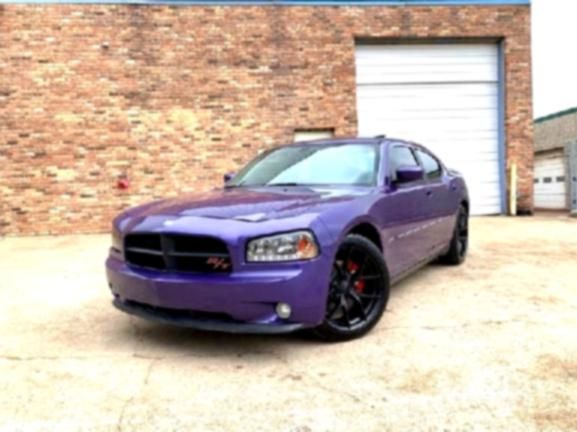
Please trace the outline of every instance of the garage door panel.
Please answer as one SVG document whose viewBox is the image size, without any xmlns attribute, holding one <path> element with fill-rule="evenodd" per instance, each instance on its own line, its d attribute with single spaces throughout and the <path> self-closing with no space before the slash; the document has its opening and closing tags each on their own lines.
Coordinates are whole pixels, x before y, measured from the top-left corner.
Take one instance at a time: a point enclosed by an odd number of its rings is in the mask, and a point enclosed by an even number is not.
<svg viewBox="0 0 577 432">
<path fill-rule="evenodd" d="M 379 110 L 374 114 L 383 119 L 407 119 L 406 115 L 413 116 L 425 116 L 431 118 L 446 118 L 447 115 L 456 115 L 460 117 L 472 118 L 475 116 L 486 116 L 478 121 L 493 121 L 496 105 L 483 105 L 480 103 L 475 104 L 470 101 L 462 101 L 459 103 L 450 104 L 446 102 L 434 106 L 434 98 L 421 101 L 415 101 L 400 98 L 396 101 L 383 94 L 382 99 L 367 100 L 363 101 L 363 108 L 373 110 Z M 388 99 L 390 106 L 385 107 L 380 105 L 383 99 Z"/>
<path fill-rule="evenodd" d="M 540 197 L 538 205 L 535 206 L 540 209 L 544 209 L 563 210 L 565 207 L 560 203 L 565 200 L 565 196 L 561 194 L 547 194 Z"/>
<path fill-rule="evenodd" d="M 566 169 L 563 158 L 560 154 L 559 156 L 552 158 L 536 158 L 535 165 L 534 177 L 538 182 L 534 184 L 535 202 L 536 208 L 555 209 L 567 209 L 567 203 Z"/>
<path fill-rule="evenodd" d="M 417 59 L 427 56 L 431 57 L 448 58 L 456 58 L 485 56 L 490 57 L 494 55 L 496 47 L 494 45 L 482 43 L 476 44 L 419 44 L 380 45 L 361 45 L 357 46 L 357 55 L 359 59 L 369 57 L 372 61 L 386 58 L 387 60 L 396 59 L 400 56 L 396 53 L 401 52 L 403 58 L 413 57 Z M 373 53 L 378 53 L 379 57 L 375 57 Z"/>
<path fill-rule="evenodd" d="M 485 200 L 482 204 L 477 204 L 473 199 L 471 206 L 471 213 L 475 215 L 487 215 L 496 214 L 494 209 L 498 206 L 500 206 L 500 199 L 493 200 Z"/>
<path fill-rule="evenodd" d="M 374 46 L 362 46 L 357 49 L 358 84 L 371 83 L 396 83 L 461 82 L 465 81 L 472 82 L 496 82 L 498 78 L 498 63 L 494 60 L 497 55 L 497 48 L 493 45 L 469 45 L 465 46 L 449 45 L 401 45 L 384 47 Z"/>
<path fill-rule="evenodd" d="M 374 119 L 370 121 L 361 121 L 359 127 L 359 133 L 363 136 L 373 136 L 381 134 L 407 139 L 420 140 L 425 144 L 434 141 L 444 142 L 448 137 L 463 136 L 468 136 L 470 141 L 476 141 L 476 134 L 475 127 L 478 123 L 473 119 L 461 119 L 461 121 L 454 121 L 454 119 L 420 119 L 413 117 L 408 120 L 390 120 Z M 488 128 L 485 132 L 493 132 L 494 137 L 498 137 L 497 129 Z M 401 135 L 409 130 L 411 134 L 410 136 Z M 495 141 L 494 149 L 498 148 L 498 143 Z"/>
<path fill-rule="evenodd" d="M 443 116 L 441 112 L 433 113 L 428 117 L 410 112 L 407 112 L 407 117 L 404 118 L 374 113 L 372 118 L 359 119 L 359 129 L 365 134 L 370 135 L 376 133 L 396 133 L 401 130 L 412 129 L 420 129 L 423 135 L 432 130 L 438 130 L 438 134 L 428 134 L 431 138 L 435 138 L 435 135 L 444 137 L 446 132 L 459 132 L 468 131 L 473 134 L 489 131 L 497 133 L 498 128 L 492 119 L 486 118 L 476 118 L 473 116 L 459 115 L 459 121 L 452 117 L 450 113 Z M 365 114 L 371 110 L 364 110 Z"/>
<path fill-rule="evenodd" d="M 494 139 L 461 139 L 448 138 L 444 139 L 431 139 L 427 141 L 428 147 L 435 148 L 434 153 L 444 154 L 447 157 L 456 157 L 462 160 L 473 159 L 474 161 L 478 157 L 490 157 L 491 160 L 498 161 L 499 156 L 493 147 Z"/>
<path fill-rule="evenodd" d="M 467 146 L 467 152 L 475 151 L 484 152 L 495 152 L 491 144 L 498 140 L 498 130 L 472 131 L 469 128 L 464 130 L 445 131 L 442 138 L 437 138 L 429 134 L 428 141 L 427 141 L 430 145 L 441 146 L 444 144 L 458 147 Z M 403 132 L 412 133 L 410 132 L 415 132 L 415 128 L 412 126 L 408 126 Z M 467 143 L 475 143 L 479 143 L 479 146 L 471 146 Z"/>
<path fill-rule="evenodd" d="M 441 83 L 452 82 L 459 82 L 465 77 L 471 81 L 482 82 L 495 82 L 496 70 L 492 68 L 482 69 L 473 64 L 466 67 L 460 67 L 449 65 L 437 66 L 439 65 L 423 65 L 422 70 L 418 70 L 407 72 L 406 68 L 400 68 L 396 69 L 388 67 L 383 68 L 387 79 L 387 83 L 395 83 L 399 84 L 417 82 L 428 82 L 432 83 L 437 82 Z M 383 79 L 381 70 L 376 67 L 371 67 L 360 76 L 359 83 L 378 83 Z"/>
<path fill-rule="evenodd" d="M 502 200 L 498 112 L 498 52 L 496 44 L 436 45 L 415 45 L 359 46 L 357 50 L 357 104 L 359 128 L 359 135 L 368 136 L 383 134 L 424 144 L 439 156 L 447 165 L 463 173 L 468 184 L 472 201 L 472 214 L 489 214 L 500 213 Z"/>
<path fill-rule="evenodd" d="M 385 66 L 396 65 L 409 65 L 416 66 L 426 64 L 452 64 L 456 65 L 471 64 L 480 64 L 485 65 L 493 60 L 496 54 L 496 46 L 483 44 L 475 46 L 471 44 L 461 45 L 433 45 L 416 44 L 412 46 L 406 45 L 400 45 L 396 46 L 388 45 L 385 51 L 382 45 L 363 45 L 357 47 L 357 63 L 364 66 L 380 65 Z"/>
<path fill-rule="evenodd" d="M 550 159 L 542 159 L 538 158 L 536 161 L 535 169 L 540 171 L 547 170 L 559 172 L 564 170 L 564 164 L 562 156 L 558 156 Z"/>
<path fill-rule="evenodd" d="M 494 85 L 475 85 L 471 87 L 479 87 L 492 88 L 483 95 L 477 95 L 470 97 L 468 91 L 469 85 L 465 87 L 458 85 L 452 86 L 462 88 L 450 92 L 431 90 L 431 87 L 406 88 L 402 91 L 383 85 L 367 87 L 358 86 L 358 113 L 370 113 L 359 117 L 359 129 L 371 133 L 385 133 L 389 130 L 405 130 L 407 126 L 415 128 L 415 122 L 426 122 L 426 131 L 438 129 L 443 133 L 454 131 L 482 132 L 490 130 L 497 134 L 498 126 L 496 115 L 497 109 L 497 93 Z"/>
<path fill-rule="evenodd" d="M 489 182 L 499 183 L 499 169 L 494 167 L 496 160 L 487 160 L 465 161 L 459 160 L 455 162 L 449 158 L 445 162 L 447 166 L 458 170 L 467 176 L 472 176 L 473 174 L 477 177 L 470 187 L 472 187 L 478 183 L 486 184 Z"/>
<path fill-rule="evenodd" d="M 479 182 L 480 181 L 472 181 L 475 179 L 476 173 L 475 171 L 468 171 L 463 174 L 466 179 L 471 180 L 471 185 L 469 187 L 470 192 L 482 191 L 486 189 L 486 197 L 496 196 L 500 196 L 499 187 L 501 183 L 493 179 L 488 178 Z"/>
<path fill-rule="evenodd" d="M 536 167 L 536 175 L 540 177 L 544 176 L 545 175 L 560 175 L 564 171 L 562 166 L 557 166 L 559 167 L 544 167 L 540 168 L 540 169 Z"/>
<path fill-rule="evenodd" d="M 448 121 L 454 119 L 460 119 L 477 120 L 479 124 L 491 124 L 493 121 L 493 117 L 495 110 L 488 107 L 476 107 L 463 104 L 462 106 L 446 107 L 441 106 L 434 108 L 419 104 L 411 105 L 406 105 L 406 100 L 405 103 L 394 107 L 381 108 L 381 114 L 377 114 L 377 118 L 385 120 L 404 121 L 406 122 L 414 119 L 433 120 L 437 120 L 442 119 Z"/>
<path fill-rule="evenodd" d="M 366 101 L 375 101 L 379 103 L 384 99 L 402 107 L 407 106 L 411 107 L 418 106 L 433 108 L 441 107 L 445 108 L 460 107 L 464 105 L 468 107 L 487 108 L 496 108 L 498 91 L 493 85 L 478 84 L 459 84 L 450 85 L 444 84 L 412 85 L 408 93 L 406 86 L 396 86 L 387 84 L 369 85 L 359 84 L 358 93 L 359 100 Z"/>
</svg>

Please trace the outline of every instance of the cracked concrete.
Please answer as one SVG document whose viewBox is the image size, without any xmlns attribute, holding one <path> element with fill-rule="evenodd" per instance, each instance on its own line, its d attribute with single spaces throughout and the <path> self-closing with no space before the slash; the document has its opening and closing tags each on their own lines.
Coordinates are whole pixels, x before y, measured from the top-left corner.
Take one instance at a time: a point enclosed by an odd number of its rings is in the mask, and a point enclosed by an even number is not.
<svg viewBox="0 0 577 432">
<path fill-rule="evenodd" d="M 127 399 L 122 408 L 120 412 L 117 424 L 117 431 L 123 431 L 123 423 L 126 411 L 140 393 L 147 385 L 154 366 L 157 362 L 162 360 L 162 357 L 151 358 L 151 359 L 143 379 L 142 384 L 138 392 L 137 392 Z"/>
<path fill-rule="evenodd" d="M 324 344 L 301 335 L 275 337 L 203 333 L 153 324 L 125 316 L 112 308 L 102 268 L 109 236 L 5 238 L 0 245 L 0 431 L 223 431 L 246 430 L 279 431 L 433 431 L 565 431 L 577 429 L 577 219 L 549 216 L 529 218 L 480 218 L 472 220 L 472 246 L 467 264 L 457 268 L 431 265 L 393 289 L 388 311 L 373 332 L 363 339 L 343 344 Z"/>
</svg>

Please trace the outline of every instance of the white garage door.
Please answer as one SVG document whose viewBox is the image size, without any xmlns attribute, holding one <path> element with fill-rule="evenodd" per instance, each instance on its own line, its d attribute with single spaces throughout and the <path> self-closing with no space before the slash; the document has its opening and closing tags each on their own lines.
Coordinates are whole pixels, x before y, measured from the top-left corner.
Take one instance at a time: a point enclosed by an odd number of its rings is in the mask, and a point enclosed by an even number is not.
<svg viewBox="0 0 577 432">
<path fill-rule="evenodd" d="M 535 206 L 538 208 L 551 209 L 563 209 L 567 208 L 566 197 L 567 191 L 566 187 L 565 168 L 563 158 L 560 156 L 552 159 L 543 159 L 537 158 L 535 162 L 535 170 L 534 174 L 535 182 L 534 186 L 535 200 Z"/>
<path fill-rule="evenodd" d="M 493 44 L 412 44 L 408 45 L 367 45 L 356 46 L 357 108 L 360 136 L 384 135 L 414 141 L 425 145 L 441 158 L 447 166 L 463 173 L 468 183 L 473 214 L 496 214 L 502 212 L 501 167 L 499 159 L 498 60 L 498 46 Z"/>
</svg>

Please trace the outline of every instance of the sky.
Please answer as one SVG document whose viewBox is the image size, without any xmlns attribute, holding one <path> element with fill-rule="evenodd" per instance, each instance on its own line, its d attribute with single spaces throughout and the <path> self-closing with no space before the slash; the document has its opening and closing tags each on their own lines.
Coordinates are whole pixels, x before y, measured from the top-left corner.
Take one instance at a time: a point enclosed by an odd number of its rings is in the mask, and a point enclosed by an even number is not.
<svg viewBox="0 0 577 432">
<path fill-rule="evenodd" d="M 534 117 L 536 118 L 570 108 L 577 107 L 577 0 L 532 0 L 532 28 Z"/>
</svg>

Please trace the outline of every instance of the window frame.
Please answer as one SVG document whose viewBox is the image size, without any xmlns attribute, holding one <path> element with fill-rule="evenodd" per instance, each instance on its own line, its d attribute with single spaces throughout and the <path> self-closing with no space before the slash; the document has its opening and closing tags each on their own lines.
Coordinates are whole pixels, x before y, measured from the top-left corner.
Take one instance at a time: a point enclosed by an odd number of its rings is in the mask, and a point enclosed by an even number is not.
<svg viewBox="0 0 577 432">
<path fill-rule="evenodd" d="M 433 154 L 433 153 L 421 146 L 415 146 L 415 155 L 417 156 L 422 168 L 423 168 L 425 181 L 430 182 L 438 182 L 442 181 L 446 171 L 444 166 L 440 159 Z M 434 177 L 430 177 L 426 170 L 425 165 L 419 153 L 420 152 L 426 154 L 432 158 L 440 167 L 440 171 L 439 175 Z"/>
<path fill-rule="evenodd" d="M 301 147 L 308 147 L 321 149 L 350 146 L 364 145 L 373 149 L 375 158 L 374 163 L 374 179 L 370 184 L 334 183 L 303 183 L 302 186 L 319 187 L 366 187 L 373 188 L 379 186 L 380 171 L 382 156 L 378 144 L 370 143 L 355 143 L 354 141 L 348 142 L 344 139 L 343 142 L 333 142 L 314 144 L 307 142 L 298 142 L 274 147 L 266 150 L 258 155 L 243 166 L 228 185 L 229 188 L 254 187 L 271 187 L 275 185 L 256 185 L 236 184 L 233 180 L 239 178 L 249 172 L 251 168 L 274 152 L 290 147 L 294 148 Z"/>
<path fill-rule="evenodd" d="M 425 172 L 420 180 L 416 180 L 411 182 L 397 183 L 396 174 L 396 170 L 393 165 L 393 161 L 392 154 L 395 147 L 404 147 L 409 149 L 413 156 L 418 167 L 422 168 L 424 170 L 420 160 L 417 155 L 415 146 L 410 143 L 404 142 L 393 142 L 388 146 L 387 157 L 387 170 L 390 180 L 390 184 L 400 188 L 409 186 L 410 187 L 421 184 L 423 184 L 426 180 Z"/>
</svg>

